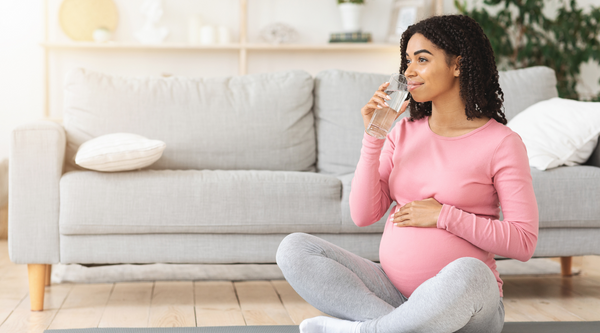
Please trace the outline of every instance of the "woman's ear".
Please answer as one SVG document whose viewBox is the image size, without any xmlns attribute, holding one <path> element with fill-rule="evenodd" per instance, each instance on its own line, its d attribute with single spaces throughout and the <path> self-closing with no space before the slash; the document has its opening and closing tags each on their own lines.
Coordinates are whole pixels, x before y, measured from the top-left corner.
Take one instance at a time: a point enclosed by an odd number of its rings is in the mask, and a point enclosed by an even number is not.
<svg viewBox="0 0 600 333">
<path fill-rule="evenodd" d="M 460 73 L 460 62 L 462 58 L 460 55 L 455 58 L 455 64 L 454 75 L 455 77 L 459 77 Z"/>
</svg>

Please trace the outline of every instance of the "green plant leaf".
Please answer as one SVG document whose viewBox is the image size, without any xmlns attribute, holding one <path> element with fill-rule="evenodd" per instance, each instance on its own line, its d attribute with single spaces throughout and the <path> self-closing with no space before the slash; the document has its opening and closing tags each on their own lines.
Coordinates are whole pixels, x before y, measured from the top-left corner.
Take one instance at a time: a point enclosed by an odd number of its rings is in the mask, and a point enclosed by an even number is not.
<svg viewBox="0 0 600 333">
<path fill-rule="evenodd" d="M 479 23 L 490 41 L 497 65 L 502 64 L 500 70 L 514 69 L 540 65 L 547 66 L 554 69 L 556 74 L 559 97 L 573 99 L 580 99 L 575 88 L 580 77 L 580 67 L 582 63 L 592 60 L 600 65 L 600 7 L 591 7 L 589 11 L 578 8 L 575 0 L 562 1 L 562 6 L 557 9 L 557 15 L 553 20 L 543 15 L 544 0 L 483 0 L 483 8 L 468 10 L 466 2 L 454 0 L 454 4 L 461 14 L 469 16 Z M 488 9 L 499 6 L 504 7 L 494 15 L 490 15 Z M 594 99 L 600 102 L 600 93 Z"/>
</svg>

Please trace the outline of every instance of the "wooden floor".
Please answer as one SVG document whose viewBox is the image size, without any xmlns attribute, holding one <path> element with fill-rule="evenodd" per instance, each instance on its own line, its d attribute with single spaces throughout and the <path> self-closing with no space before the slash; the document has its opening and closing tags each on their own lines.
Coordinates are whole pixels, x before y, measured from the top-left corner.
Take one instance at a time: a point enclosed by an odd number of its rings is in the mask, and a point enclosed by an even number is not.
<svg viewBox="0 0 600 333">
<path fill-rule="evenodd" d="M 324 314 L 309 305 L 283 280 L 234 282 L 226 281 L 185 281 L 91 284 L 55 284 L 46 288 L 44 312 L 31 312 L 28 291 L 27 266 L 10 263 L 6 239 L 0 243 L 0 332 L 30 332 L 41 333 L 46 329 L 105 327 L 179 327 L 237 325 L 297 325 L 304 319 Z M 595 256 L 573 257 L 574 266 L 582 268 L 582 274 L 568 278 L 562 278 L 558 275 L 534 276 L 503 276 L 506 321 L 600 321 L 600 257 Z"/>
</svg>

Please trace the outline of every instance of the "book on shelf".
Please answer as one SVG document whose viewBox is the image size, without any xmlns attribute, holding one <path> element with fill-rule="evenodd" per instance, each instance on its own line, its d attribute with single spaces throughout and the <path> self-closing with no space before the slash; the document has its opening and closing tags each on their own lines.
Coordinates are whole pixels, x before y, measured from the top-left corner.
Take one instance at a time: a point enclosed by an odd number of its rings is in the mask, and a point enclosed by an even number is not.
<svg viewBox="0 0 600 333">
<path fill-rule="evenodd" d="M 351 42 L 358 43 L 364 43 L 371 42 L 371 33 L 359 31 L 355 32 L 351 32 L 331 33 L 329 42 L 332 43 L 342 42 L 345 43 Z"/>
</svg>

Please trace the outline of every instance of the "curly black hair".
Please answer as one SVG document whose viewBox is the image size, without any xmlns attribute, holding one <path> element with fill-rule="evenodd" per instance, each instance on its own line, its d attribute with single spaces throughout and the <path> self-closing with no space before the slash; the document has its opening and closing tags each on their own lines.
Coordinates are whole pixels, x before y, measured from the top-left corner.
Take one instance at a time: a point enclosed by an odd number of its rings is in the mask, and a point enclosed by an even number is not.
<svg viewBox="0 0 600 333">
<path fill-rule="evenodd" d="M 419 33 L 445 52 L 446 60 L 449 67 L 454 56 L 461 56 L 459 67 L 460 96 L 465 105 L 465 114 L 469 120 L 486 116 L 494 119 L 498 122 L 506 125 L 507 121 L 503 109 L 504 96 L 498 81 L 499 77 L 492 48 L 489 40 L 478 23 L 469 16 L 457 14 L 459 15 L 438 15 L 420 21 L 408 27 L 401 36 L 401 60 L 400 73 L 403 74 L 407 68 L 406 50 L 408 42 L 414 34 Z M 410 122 L 432 115 L 432 102 L 416 102 L 409 93 Z"/>
</svg>

